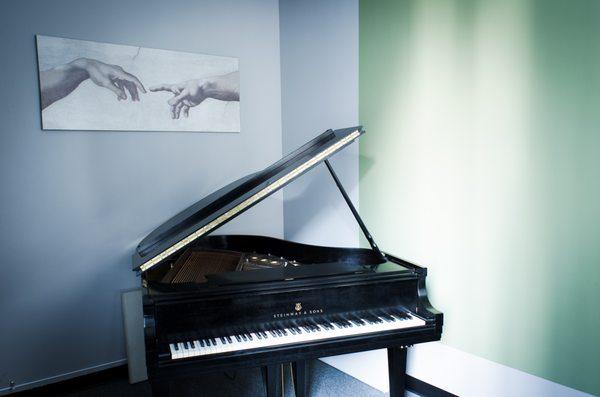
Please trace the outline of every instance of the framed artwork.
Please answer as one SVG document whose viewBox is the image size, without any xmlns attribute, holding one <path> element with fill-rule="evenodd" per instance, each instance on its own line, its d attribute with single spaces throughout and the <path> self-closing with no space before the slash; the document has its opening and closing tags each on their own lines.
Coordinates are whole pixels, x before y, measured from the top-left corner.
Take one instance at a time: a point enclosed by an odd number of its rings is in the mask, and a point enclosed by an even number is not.
<svg viewBox="0 0 600 397">
<path fill-rule="evenodd" d="M 37 45 L 42 127 L 46 130 L 80 130 L 159 131 L 240 132 L 240 87 L 238 58 L 181 52 L 53 37 L 37 35 L 36 39 Z"/>
</svg>

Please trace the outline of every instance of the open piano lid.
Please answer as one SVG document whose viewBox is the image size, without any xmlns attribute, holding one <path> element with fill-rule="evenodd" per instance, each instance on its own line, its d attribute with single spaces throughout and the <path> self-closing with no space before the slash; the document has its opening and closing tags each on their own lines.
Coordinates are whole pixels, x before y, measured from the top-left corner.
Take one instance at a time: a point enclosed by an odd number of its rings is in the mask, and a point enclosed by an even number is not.
<svg viewBox="0 0 600 397">
<path fill-rule="evenodd" d="M 270 195 L 343 148 L 365 132 L 361 127 L 357 127 L 335 130 L 328 130 L 265 169 L 242 178 L 210 194 L 181 212 L 150 233 L 137 247 L 133 259 L 133 269 L 145 271 L 192 243 L 196 239 L 207 234 L 235 217 Z"/>
</svg>

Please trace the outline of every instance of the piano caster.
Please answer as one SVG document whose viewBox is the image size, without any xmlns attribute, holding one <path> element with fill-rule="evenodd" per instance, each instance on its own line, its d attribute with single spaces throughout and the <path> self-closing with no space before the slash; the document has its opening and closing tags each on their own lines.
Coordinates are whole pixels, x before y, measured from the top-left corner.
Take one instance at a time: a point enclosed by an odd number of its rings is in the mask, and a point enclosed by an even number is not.
<svg viewBox="0 0 600 397">
<path fill-rule="evenodd" d="M 406 367 L 407 347 L 402 346 L 396 347 L 388 348 L 388 357 L 389 381 L 390 397 L 404 397 L 405 393 L 406 379 Z"/>
<path fill-rule="evenodd" d="M 152 396 L 155 397 L 168 397 L 170 394 L 170 382 L 168 381 L 151 381 L 150 384 L 151 384 Z"/>
<path fill-rule="evenodd" d="M 278 364 L 276 365 L 262 366 L 262 371 L 264 382 L 266 386 L 266 392 L 267 397 L 278 397 L 283 396 L 283 379 L 282 364 Z"/>
<path fill-rule="evenodd" d="M 308 396 L 307 383 L 307 363 L 304 359 L 300 361 L 294 361 L 292 364 L 292 376 L 295 393 L 295 397 L 304 397 Z"/>
</svg>

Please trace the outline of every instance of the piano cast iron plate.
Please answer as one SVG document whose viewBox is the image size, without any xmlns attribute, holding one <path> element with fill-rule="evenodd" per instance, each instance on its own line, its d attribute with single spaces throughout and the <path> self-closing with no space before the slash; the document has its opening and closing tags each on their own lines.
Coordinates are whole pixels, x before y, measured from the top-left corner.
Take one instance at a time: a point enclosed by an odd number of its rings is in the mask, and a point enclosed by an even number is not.
<svg viewBox="0 0 600 397">
<path fill-rule="evenodd" d="M 213 274 L 218 274 L 235 271 L 246 271 L 264 269 L 285 266 L 287 261 L 282 258 L 274 257 L 270 255 L 258 254 L 246 254 L 234 251 L 218 250 L 210 250 L 195 248 L 189 248 L 181 255 L 165 275 L 160 282 L 173 284 L 182 283 L 205 283 L 207 280 L 206 275 Z"/>
</svg>

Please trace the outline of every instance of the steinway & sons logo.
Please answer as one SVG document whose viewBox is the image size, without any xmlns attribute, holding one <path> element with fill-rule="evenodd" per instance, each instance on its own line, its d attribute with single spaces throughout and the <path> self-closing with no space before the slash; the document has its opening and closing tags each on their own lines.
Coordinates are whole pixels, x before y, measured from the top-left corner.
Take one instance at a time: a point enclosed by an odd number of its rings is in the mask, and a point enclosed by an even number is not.
<svg viewBox="0 0 600 397">
<path fill-rule="evenodd" d="M 323 309 L 312 309 L 308 310 L 304 309 L 301 302 L 296 302 L 293 308 L 293 311 L 288 312 L 284 313 L 279 313 L 273 314 L 273 318 L 280 318 L 297 316 L 311 314 L 316 314 L 323 313 Z"/>
</svg>

